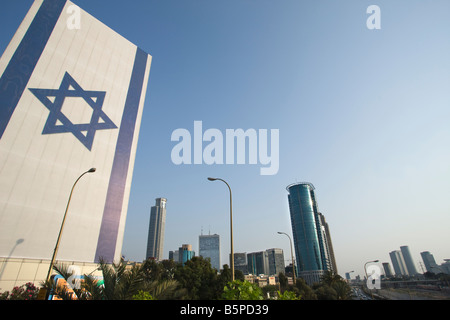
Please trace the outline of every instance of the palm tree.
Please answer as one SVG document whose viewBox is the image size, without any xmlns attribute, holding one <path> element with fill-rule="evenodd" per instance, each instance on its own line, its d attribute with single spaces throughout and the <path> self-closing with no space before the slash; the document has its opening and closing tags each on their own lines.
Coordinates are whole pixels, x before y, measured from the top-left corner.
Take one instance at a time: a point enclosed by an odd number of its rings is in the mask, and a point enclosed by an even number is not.
<svg viewBox="0 0 450 320">
<path fill-rule="evenodd" d="M 334 272 L 330 271 L 326 271 L 322 276 L 321 281 L 327 285 L 330 286 L 334 286 L 332 285 L 343 280 L 342 277 Z"/>
<path fill-rule="evenodd" d="M 135 264 L 131 269 L 127 270 L 127 266 L 125 261 L 122 258 L 119 263 L 108 264 L 104 261 L 100 259 L 99 265 L 99 269 L 102 273 L 103 279 L 103 288 L 101 291 L 102 300 L 129 300 L 143 288 L 143 276 L 140 267 Z"/>
</svg>

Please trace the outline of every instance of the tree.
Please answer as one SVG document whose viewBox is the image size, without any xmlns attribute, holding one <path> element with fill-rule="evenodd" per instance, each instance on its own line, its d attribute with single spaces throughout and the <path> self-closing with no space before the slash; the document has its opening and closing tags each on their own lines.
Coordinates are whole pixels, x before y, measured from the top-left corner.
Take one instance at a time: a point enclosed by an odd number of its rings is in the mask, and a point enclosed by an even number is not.
<svg viewBox="0 0 450 320">
<path fill-rule="evenodd" d="M 301 297 L 296 294 L 295 292 L 286 290 L 282 293 L 279 291 L 277 291 L 278 297 L 277 301 L 278 300 L 301 300 Z"/>
<path fill-rule="evenodd" d="M 317 296 L 318 300 L 337 300 L 337 294 L 335 290 L 330 286 L 324 283 L 320 283 L 322 284 L 319 284 L 314 287 L 314 291 Z"/>
<path fill-rule="evenodd" d="M 236 280 L 232 282 L 229 282 L 225 287 L 222 294 L 222 299 L 227 300 L 263 300 L 263 296 L 261 288 L 257 285 L 246 281 Z"/>
<path fill-rule="evenodd" d="M 335 273 L 327 270 L 321 278 L 321 282 L 313 287 L 317 296 L 321 300 L 346 300 L 351 298 L 351 291 L 350 287 L 346 281 L 342 277 Z"/>
<path fill-rule="evenodd" d="M 125 261 L 122 258 L 119 263 L 107 264 L 105 261 L 101 260 L 99 266 L 99 270 L 101 270 L 103 277 L 103 290 L 101 291 L 101 295 L 104 300 L 131 300 L 134 295 L 138 293 L 138 291 L 142 289 L 143 285 L 143 275 L 139 266 L 135 265 L 127 271 L 127 266 Z"/>
<path fill-rule="evenodd" d="M 298 278 L 297 277 L 295 287 L 291 290 L 294 292 L 299 296 L 300 296 L 305 300 L 317 300 L 317 296 L 313 290 L 306 282 L 303 278 Z"/>
<path fill-rule="evenodd" d="M 342 281 L 342 277 L 334 272 L 330 271 L 326 271 L 322 276 L 321 278 L 321 282 L 329 286 L 333 286 L 336 283 Z"/>
<path fill-rule="evenodd" d="M 280 272 L 278 276 L 281 291 L 283 291 L 287 289 L 288 284 L 288 280 L 286 276 L 283 272 Z"/>
<path fill-rule="evenodd" d="M 333 285 L 333 288 L 336 292 L 338 301 L 339 300 L 346 300 L 351 299 L 352 294 L 350 286 L 345 282 L 343 281 L 339 281 Z"/>
<path fill-rule="evenodd" d="M 203 300 L 218 299 L 221 288 L 218 285 L 217 271 L 211 267 L 210 261 L 201 257 L 194 257 L 190 260 L 186 262 L 184 266 L 178 265 L 174 275 L 175 280 L 179 282 L 181 286 L 187 290 L 187 296 L 186 298 L 194 300 L 198 299 Z"/>
</svg>

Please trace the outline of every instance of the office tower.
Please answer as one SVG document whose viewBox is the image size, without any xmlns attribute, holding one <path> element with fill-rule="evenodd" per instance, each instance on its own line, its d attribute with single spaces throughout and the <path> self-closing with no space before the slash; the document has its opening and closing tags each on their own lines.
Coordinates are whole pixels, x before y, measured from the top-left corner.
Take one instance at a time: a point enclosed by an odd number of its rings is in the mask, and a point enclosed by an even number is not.
<svg viewBox="0 0 450 320">
<path fill-rule="evenodd" d="M 172 261 L 178 262 L 179 260 L 179 251 L 177 250 L 173 251 L 169 251 L 169 260 L 174 260 Z"/>
<path fill-rule="evenodd" d="M 382 265 L 384 269 L 385 276 L 388 277 L 388 278 L 393 276 L 392 270 L 389 263 L 385 262 L 386 263 L 382 263 Z"/>
<path fill-rule="evenodd" d="M 446 274 L 450 274 L 450 259 L 444 259 L 444 263 L 442 263 L 438 268 L 440 274 L 441 272 Z"/>
<path fill-rule="evenodd" d="M 267 251 L 262 251 L 258 252 L 248 253 L 247 256 L 248 272 L 249 274 L 258 275 L 263 274 L 268 275 L 269 273 L 269 264 Z"/>
<path fill-rule="evenodd" d="M 220 242 L 219 235 L 216 234 L 212 235 L 199 235 L 199 256 L 210 259 L 211 266 L 220 272 Z"/>
<path fill-rule="evenodd" d="M 304 279 L 309 284 L 320 281 L 321 276 L 327 271 L 337 272 L 330 234 L 328 227 L 322 214 L 319 212 L 313 185 L 307 182 L 290 184 L 287 188 L 289 205 L 296 258 L 296 267 L 298 271 L 298 275 Z"/>
<path fill-rule="evenodd" d="M 123 238 L 136 151 L 152 57 L 137 46 L 70 1 L 62 0 L 35 0 L 26 15 L 0 59 L 0 261 L 14 261 L 15 266 L 5 279 L 6 273 L 0 274 L 0 288 L 5 291 L 29 281 L 38 283 L 45 281 L 67 207 L 67 216 L 55 259 L 79 266 L 84 274 L 95 270 L 100 259 L 109 263 L 121 260 Z M 74 8 L 81 22 L 81 27 L 69 28 L 71 17 Z M 92 167 L 96 168 L 95 173 L 89 173 L 78 181 L 80 176 Z M 68 207 L 69 196 L 76 181 L 78 180 Z M 2 10 L 9 10 L 3 2 Z"/>
<path fill-rule="evenodd" d="M 285 269 L 284 256 L 283 250 L 278 248 L 274 248 L 266 250 L 268 257 L 268 275 L 278 275 L 280 272 L 285 273 Z"/>
<path fill-rule="evenodd" d="M 324 215 L 319 212 L 318 214 L 321 224 L 321 228 L 323 233 L 322 237 L 324 242 L 324 255 L 323 260 L 326 261 L 327 265 L 327 270 L 333 271 L 333 272 L 337 274 L 338 272 L 333 248 L 331 238 L 330 232 L 328 224 L 325 219 Z"/>
<path fill-rule="evenodd" d="M 195 253 L 192 249 L 192 245 L 188 244 L 183 244 L 182 247 L 180 247 L 178 251 L 179 253 L 179 259 L 178 261 L 184 265 L 187 261 L 192 259 L 195 255 Z"/>
<path fill-rule="evenodd" d="M 157 198 L 155 206 L 151 208 L 149 228 L 146 258 L 156 259 L 157 261 L 162 260 L 163 254 L 164 236 L 166 213 L 166 204 L 167 200 L 164 198 Z"/>
<path fill-rule="evenodd" d="M 420 254 L 425 265 L 425 267 L 428 272 L 435 273 L 439 273 L 439 271 L 437 263 L 436 263 L 433 255 L 428 251 L 423 251 L 425 252 L 421 252 Z"/>
<path fill-rule="evenodd" d="M 396 277 L 397 276 L 401 276 L 408 275 L 408 274 L 405 262 L 403 258 L 402 252 L 399 250 L 395 250 L 389 253 L 394 269 Z"/>
<path fill-rule="evenodd" d="M 402 253 L 403 259 L 404 259 L 407 271 L 410 276 L 413 276 L 418 274 L 414 263 L 408 246 L 401 246 L 400 248 Z"/>
<path fill-rule="evenodd" d="M 249 273 L 248 272 L 247 255 L 246 253 L 234 253 L 234 264 L 235 270 L 237 270 L 241 271 L 244 275 Z"/>
</svg>

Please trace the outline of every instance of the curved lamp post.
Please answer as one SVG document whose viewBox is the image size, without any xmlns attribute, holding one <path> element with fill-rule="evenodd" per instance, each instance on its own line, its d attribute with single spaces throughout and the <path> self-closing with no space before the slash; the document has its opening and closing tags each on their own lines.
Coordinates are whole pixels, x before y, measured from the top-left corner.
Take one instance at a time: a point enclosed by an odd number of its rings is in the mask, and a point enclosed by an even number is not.
<svg viewBox="0 0 450 320">
<path fill-rule="evenodd" d="M 96 171 L 96 168 L 92 168 L 80 175 L 76 181 L 75 182 L 71 190 L 69 198 L 66 207 L 65 212 L 62 223 L 60 229 L 56 244 L 53 254 L 51 262 L 49 268 L 46 281 L 48 282 L 50 281 L 51 274 L 59 246 L 60 241 L 65 222 L 70 202 L 74 188 L 77 183 L 84 175 L 88 173 L 92 173 Z"/>
<path fill-rule="evenodd" d="M 369 261 L 364 264 L 364 268 L 366 277 L 367 280 L 368 278 L 368 277 L 366 269 L 366 265 L 369 263 L 376 263 L 380 261 L 378 260 L 372 260 L 374 261 Z"/>
<path fill-rule="evenodd" d="M 369 261 L 364 264 L 365 276 L 366 274 L 366 279 L 368 282 L 368 277 L 367 273 L 366 266 L 368 263 L 376 263 L 380 261 L 378 260 L 372 260 L 374 261 Z M 371 296 L 373 301 L 373 293 L 371 290 Z"/>
<path fill-rule="evenodd" d="M 289 239 L 290 243 L 291 256 L 293 269 L 293 283 L 295 287 L 296 280 L 295 269 L 295 265 L 293 253 L 292 241 L 290 236 L 286 233 L 282 232 L 277 232 L 278 234 L 282 234 L 286 235 Z"/>
<path fill-rule="evenodd" d="M 214 181 L 219 180 L 225 183 L 227 186 L 229 190 L 230 196 L 230 235 L 231 249 L 230 266 L 232 274 L 232 280 L 233 282 L 235 278 L 234 261 L 233 241 L 233 231 L 232 212 L 232 194 L 231 189 L 229 185 L 225 180 L 218 178 L 214 178 L 208 177 L 207 179 L 210 181 Z"/>
</svg>

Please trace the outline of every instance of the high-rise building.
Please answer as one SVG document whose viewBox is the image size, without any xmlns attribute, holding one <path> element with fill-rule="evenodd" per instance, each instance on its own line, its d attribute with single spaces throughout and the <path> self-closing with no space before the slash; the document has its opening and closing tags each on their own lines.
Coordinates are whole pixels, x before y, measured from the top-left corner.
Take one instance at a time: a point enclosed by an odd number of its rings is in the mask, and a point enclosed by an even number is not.
<svg viewBox="0 0 450 320">
<path fill-rule="evenodd" d="M 396 276 L 401 276 L 408 275 L 408 274 L 405 262 L 401 251 L 399 250 L 395 250 L 389 253 L 394 269 L 394 271 Z"/>
<path fill-rule="evenodd" d="M 418 274 L 414 263 L 408 246 L 401 246 L 400 249 L 402 253 L 403 258 L 405 262 L 406 268 L 410 276 L 413 276 Z"/>
<path fill-rule="evenodd" d="M 389 263 L 387 262 L 383 263 L 382 264 L 386 278 L 387 276 L 388 278 L 393 276 L 392 270 Z"/>
<path fill-rule="evenodd" d="M 296 266 L 298 271 L 298 275 L 304 279 L 309 284 L 320 281 L 320 277 L 327 271 L 337 272 L 335 259 L 328 225 L 325 221 L 324 216 L 319 212 L 313 185 L 307 182 L 302 182 L 289 185 L 287 188 L 288 194 L 288 198 L 296 257 Z"/>
<path fill-rule="evenodd" d="M 166 211 L 166 205 L 167 199 L 163 198 L 157 198 L 155 206 L 151 207 L 149 228 L 148 237 L 147 247 L 146 258 L 154 259 L 158 261 L 162 260 L 163 256 L 164 236 L 165 227 Z"/>
<path fill-rule="evenodd" d="M 219 235 L 216 234 L 212 235 L 199 235 L 199 256 L 210 259 L 211 266 L 220 272 L 220 240 Z"/>
<path fill-rule="evenodd" d="M 182 263 L 184 265 L 187 261 L 192 259 L 195 255 L 195 253 L 192 249 L 192 245 L 188 244 L 184 244 L 178 249 L 179 258 L 178 262 Z"/>
<path fill-rule="evenodd" d="M 117 262 L 121 259 L 123 238 L 136 151 L 151 63 L 151 56 L 69 0 L 35 0 L 32 5 L 0 59 L 0 269 L 9 271 L 0 273 L 0 287 L 5 291 L 29 281 L 36 283 L 45 281 L 67 207 L 67 215 L 55 259 L 80 267 L 82 274 L 96 270 L 98 261 Z M 68 12 L 77 12 L 79 26 L 70 23 L 71 16 Z M 95 173 L 91 173 L 78 180 L 89 168 L 96 168 Z M 68 207 L 68 200 L 72 189 L 73 193 Z"/>
<path fill-rule="evenodd" d="M 437 264 L 433 255 L 429 251 L 425 251 L 420 253 L 423 261 L 425 265 L 425 267 L 428 272 L 435 273 L 439 273 L 438 265 Z"/>
<path fill-rule="evenodd" d="M 237 270 L 241 271 L 244 275 L 248 274 L 247 253 L 234 253 L 234 264 L 235 270 Z"/>
<path fill-rule="evenodd" d="M 249 253 L 247 255 L 248 273 L 251 274 L 256 275 L 265 274 L 265 275 L 269 274 L 269 266 L 268 255 L 267 251 L 261 251 L 257 252 Z"/>
<path fill-rule="evenodd" d="M 285 269 L 284 256 L 283 250 L 279 248 L 271 248 L 273 249 L 268 249 L 266 250 L 268 257 L 268 271 L 269 271 L 268 275 L 278 275 L 280 272 L 285 273 Z"/>
<path fill-rule="evenodd" d="M 334 252 L 332 244 L 330 232 L 328 224 L 325 219 L 324 215 L 319 212 L 318 214 L 321 224 L 320 228 L 321 227 L 323 235 L 322 235 L 324 243 L 324 253 L 323 260 L 326 262 L 327 270 L 330 270 L 336 273 L 338 273 Z"/>
</svg>

